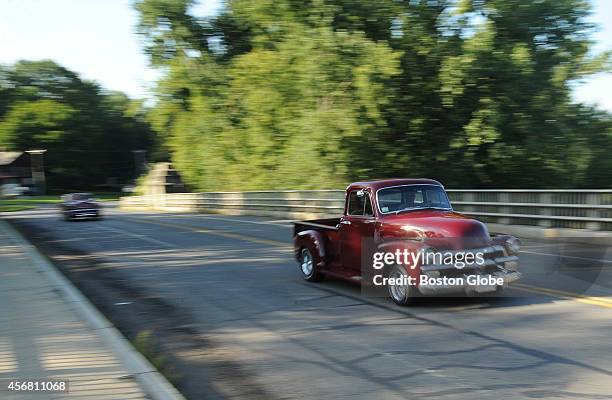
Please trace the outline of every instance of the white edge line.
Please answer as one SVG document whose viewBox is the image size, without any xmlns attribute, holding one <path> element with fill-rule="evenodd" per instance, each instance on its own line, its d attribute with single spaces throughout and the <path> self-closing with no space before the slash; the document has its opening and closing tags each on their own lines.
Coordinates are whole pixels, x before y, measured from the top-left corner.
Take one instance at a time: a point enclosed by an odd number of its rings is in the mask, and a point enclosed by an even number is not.
<svg viewBox="0 0 612 400">
<path fill-rule="evenodd" d="M 19 244 L 28 255 L 40 271 L 45 273 L 53 286 L 57 288 L 66 301 L 70 303 L 79 316 L 85 320 L 93 330 L 97 332 L 111 349 L 121 360 L 129 373 L 133 375 L 144 391 L 154 400 L 186 400 L 147 359 L 133 347 L 129 341 L 119 332 L 117 328 L 101 314 L 89 300 L 28 241 L 7 222 L 0 220 L 0 222 Z"/>
</svg>

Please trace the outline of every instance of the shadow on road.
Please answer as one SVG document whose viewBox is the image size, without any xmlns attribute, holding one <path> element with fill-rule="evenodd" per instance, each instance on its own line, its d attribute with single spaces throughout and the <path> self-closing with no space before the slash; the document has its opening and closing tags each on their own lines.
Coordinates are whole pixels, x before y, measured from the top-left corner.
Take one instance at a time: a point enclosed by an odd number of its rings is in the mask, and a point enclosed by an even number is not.
<svg viewBox="0 0 612 400">
<path fill-rule="evenodd" d="M 604 398 L 600 390 L 590 390 L 589 382 L 611 379 L 612 372 L 594 362 L 584 361 L 582 354 L 558 350 L 576 347 L 575 335 L 568 331 L 563 310 L 532 306 L 552 304 L 553 297 L 509 292 L 505 297 L 421 298 L 411 307 L 400 307 L 387 300 L 362 297 L 359 288 L 341 281 L 330 280 L 314 285 L 302 281 L 289 251 L 259 244 L 233 242 L 228 239 L 136 225 L 127 227 L 111 219 L 100 223 L 66 224 L 45 224 L 21 219 L 16 226 L 55 262 L 127 337 L 133 339 L 142 331 L 151 332 L 151 357 L 164 356 L 160 368 L 189 399 L 243 398 L 258 399 L 332 397 L 341 393 L 360 399 L 384 395 L 385 399 L 465 398 L 467 392 L 473 398 L 490 398 L 491 394 L 516 398 L 541 397 Z M 555 343 L 555 351 L 538 346 L 538 338 L 527 334 L 542 327 Z M 609 337 L 608 326 L 589 326 L 589 334 L 594 337 Z M 144 239 L 154 237 L 158 244 Z"/>
</svg>

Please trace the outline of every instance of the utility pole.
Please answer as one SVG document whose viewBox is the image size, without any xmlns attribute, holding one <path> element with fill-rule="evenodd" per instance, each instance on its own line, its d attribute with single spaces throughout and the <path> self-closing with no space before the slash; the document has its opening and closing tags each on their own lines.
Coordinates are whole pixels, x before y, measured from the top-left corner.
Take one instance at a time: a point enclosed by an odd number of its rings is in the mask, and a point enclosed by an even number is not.
<svg viewBox="0 0 612 400">
<path fill-rule="evenodd" d="M 30 154 L 30 160 L 32 179 L 33 183 L 36 188 L 36 194 L 40 195 L 44 195 L 46 192 L 46 180 L 44 166 L 44 154 L 47 150 L 43 149 L 27 150 L 26 153 Z"/>
</svg>

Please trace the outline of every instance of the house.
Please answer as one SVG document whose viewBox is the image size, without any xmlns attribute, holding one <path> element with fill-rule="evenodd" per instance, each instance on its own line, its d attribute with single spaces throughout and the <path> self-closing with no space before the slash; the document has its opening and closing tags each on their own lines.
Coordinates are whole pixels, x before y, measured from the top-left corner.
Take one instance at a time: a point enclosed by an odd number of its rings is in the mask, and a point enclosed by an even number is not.
<svg viewBox="0 0 612 400">
<path fill-rule="evenodd" d="M 0 151 L 0 185 L 11 184 L 16 184 L 22 186 L 31 186 L 32 182 L 32 179 L 30 163 L 30 157 L 26 152 L 10 151 Z"/>
</svg>

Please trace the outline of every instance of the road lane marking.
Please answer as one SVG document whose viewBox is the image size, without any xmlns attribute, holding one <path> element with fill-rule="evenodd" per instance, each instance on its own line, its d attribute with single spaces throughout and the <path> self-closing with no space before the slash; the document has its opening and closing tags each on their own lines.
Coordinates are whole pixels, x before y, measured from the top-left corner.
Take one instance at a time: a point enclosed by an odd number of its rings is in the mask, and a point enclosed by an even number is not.
<svg viewBox="0 0 612 400">
<path fill-rule="evenodd" d="M 612 298 L 600 296 L 592 296 L 582 295 L 574 292 L 562 291 L 562 290 L 546 288 L 535 286 L 519 283 L 511 285 L 511 287 L 519 286 L 526 288 L 535 290 L 539 290 L 548 292 L 552 294 L 556 294 L 566 296 L 580 296 L 586 298 L 594 299 L 598 301 L 606 302 L 612 304 Z"/>
<path fill-rule="evenodd" d="M 113 228 L 106 226 L 101 226 L 100 228 L 116 233 L 128 236 L 152 243 L 158 245 L 160 245 L 164 247 L 175 248 L 176 246 L 170 243 L 149 237 L 144 235 L 138 234 L 121 229 L 117 228 Z"/>
<path fill-rule="evenodd" d="M 283 219 L 285 220 L 276 220 L 266 221 L 272 224 L 278 224 L 285 225 L 285 223 L 293 224 L 299 220 L 287 219 Z M 292 226 L 291 224 L 290 226 Z"/>
<path fill-rule="evenodd" d="M 199 218 L 205 219 L 225 221 L 232 222 L 246 223 L 250 224 L 265 225 L 271 225 L 283 227 L 290 227 L 294 226 L 284 223 L 278 223 L 281 222 L 295 222 L 292 220 L 288 220 L 266 221 L 255 221 L 239 219 L 231 218 L 226 218 L 214 216 L 201 216 L 200 214 Z M 186 218 L 185 216 L 181 218 Z"/>
<path fill-rule="evenodd" d="M 540 294 L 563 299 L 567 300 L 571 300 L 586 304 L 599 306 L 608 308 L 612 308 L 612 299 L 607 297 L 595 296 L 587 296 L 576 293 L 540 287 L 517 283 L 511 284 L 510 288 L 531 293 Z"/>
<path fill-rule="evenodd" d="M 162 226 L 191 231 L 193 232 L 213 235 L 246 241 L 262 244 L 272 245 L 276 247 L 291 248 L 291 244 L 273 240 L 259 238 L 255 237 L 226 231 L 217 229 L 208 229 L 191 225 L 174 223 L 155 221 L 132 217 L 129 217 L 124 219 L 137 222 Z"/>
<path fill-rule="evenodd" d="M 598 259 L 586 257 L 573 256 L 569 255 L 554 254 L 537 252 L 522 250 L 521 249 L 520 253 L 532 254 L 536 255 L 549 256 L 568 259 L 572 259 L 584 261 L 592 261 L 606 263 L 612 263 L 612 260 Z"/>
<path fill-rule="evenodd" d="M 212 220 L 216 220 L 230 222 L 234 222 L 261 225 L 270 225 L 282 227 L 293 227 L 293 224 L 281 223 L 282 222 L 295 222 L 295 220 L 284 220 L 262 221 L 257 221 L 247 220 L 235 218 L 227 218 L 209 215 L 204 215 L 200 214 L 196 215 L 184 214 L 161 214 L 161 218 L 168 218 L 189 219 Z"/>
<path fill-rule="evenodd" d="M 199 218 L 204 219 L 217 220 L 231 222 L 235 222 L 252 224 L 263 225 L 271 225 L 283 227 L 290 227 L 291 225 L 284 224 L 280 222 L 296 222 L 293 220 L 284 220 L 262 221 L 254 221 L 239 219 L 218 217 L 214 216 L 201 216 L 200 214 Z M 556 257 L 586 261 L 593 261 L 612 264 L 612 260 L 605 260 L 586 257 L 537 252 L 526 250 L 522 250 L 519 252 L 529 254 L 545 256 Z M 183 227 L 198 228 L 194 226 L 183 224 L 176 224 L 168 222 L 163 222 L 169 226 L 174 227 L 180 226 Z M 209 230 L 201 233 L 210 233 L 208 231 L 222 232 L 227 232 L 227 231 L 215 229 L 207 229 Z M 269 240 L 266 244 L 283 243 L 283 242 Z M 244 238 L 253 238 L 259 240 L 267 240 L 251 237 L 253 236 L 240 236 Z M 189 217 L 180 215 L 174 217 L 184 219 Z M 153 223 L 152 221 L 148 221 L 148 223 Z M 542 246 L 549 246 L 547 245 L 539 245 Z M 162 224 L 162 221 L 158 223 Z"/>
<path fill-rule="evenodd" d="M 286 243 L 272 240 L 257 238 L 251 236 L 214 229 L 207 229 L 190 225 L 174 223 L 147 220 L 140 218 L 128 217 L 127 220 L 132 220 L 143 223 L 169 227 L 200 233 L 209 234 L 229 238 L 264 244 L 272 245 L 278 247 L 291 247 Z M 511 285 L 511 288 L 527 292 L 546 295 L 563 299 L 576 301 L 581 303 L 609 308 L 612 308 L 612 299 L 594 296 L 586 296 L 571 292 L 566 292 L 557 290 L 516 283 Z M 553 255 L 549 254 L 541 254 L 544 255 Z"/>
</svg>

